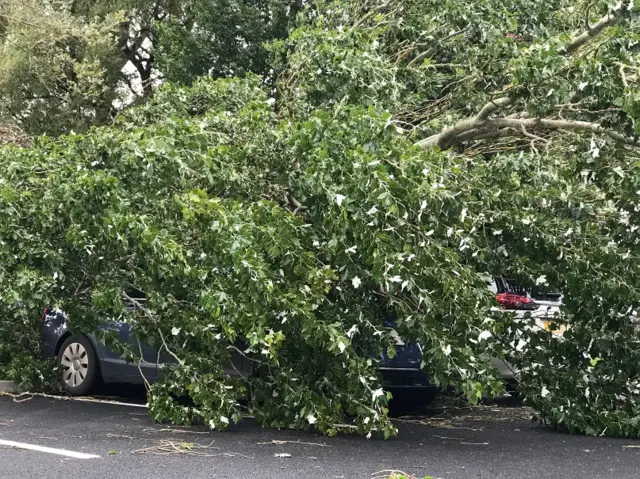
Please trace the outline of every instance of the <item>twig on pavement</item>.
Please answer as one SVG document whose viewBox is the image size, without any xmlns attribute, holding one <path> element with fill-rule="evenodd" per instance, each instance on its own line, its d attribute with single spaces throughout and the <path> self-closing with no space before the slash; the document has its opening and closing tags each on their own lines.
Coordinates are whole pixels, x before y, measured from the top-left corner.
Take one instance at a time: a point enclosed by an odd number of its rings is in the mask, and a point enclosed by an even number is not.
<svg viewBox="0 0 640 479">
<path fill-rule="evenodd" d="M 372 479 L 393 479 L 401 477 L 408 479 L 417 479 L 416 476 L 407 473 L 400 470 L 390 469 L 378 471 L 372 474 Z"/>
<path fill-rule="evenodd" d="M 253 459 L 253 457 L 235 452 L 227 452 L 213 453 L 212 450 L 219 450 L 220 448 L 212 446 L 215 441 L 212 441 L 209 445 L 205 445 L 194 443 L 181 442 L 173 440 L 160 440 L 153 446 L 133 451 L 133 454 L 173 455 L 185 455 L 203 457 L 243 457 L 249 459 Z"/>
<path fill-rule="evenodd" d="M 146 428 L 142 431 L 145 432 L 168 432 L 184 434 L 209 434 L 209 431 L 194 431 L 182 429 L 174 428 L 164 428 L 160 429 L 150 428 Z"/>
<path fill-rule="evenodd" d="M 257 445 L 277 445 L 292 444 L 305 445 L 325 447 L 332 447 L 326 444 L 309 442 L 305 442 L 298 440 L 299 441 L 279 440 L 273 440 L 268 442 L 258 442 Z"/>
<path fill-rule="evenodd" d="M 431 437 L 434 437 L 446 440 L 455 440 L 460 442 L 460 444 L 467 445 L 489 445 L 489 443 L 487 442 L 470 442 L 466 441 L 462 438 L 448 437 L 446 436 L 434 435 Z"/>
<path fill-rule="evenodd" d="M 133 407 L 147 408 L 146 404 L 125 403 L 120 401 L 109 399 L 103 399 L 96 397 L 77 396 L 75 397 L 49 394 L 45 393 L 26 392 L 18 394 L 15 394 L 7 392 L 0 392 L 0 396 L 8 396 L 13 398 L 14 402 L 21 403 L 32 399 L 35 397 L 39 397 L 51 399 L 71 401 L 107 404 L 132 406 Z"/>
<path fill-rule="evenodd" d="M 444 436 L 436 435 L 435 434 L 431 436 L 434 437 L 446 440 L 456 440 L 460 441 L 463 439 L 457 438 Z"/>
<path fill-rule="evenodd" d="M 204 445 L 196 443 L 189 443 L 170 440 L 160 440 L 153 446 L 132 451 L 135 454 L 144 454 L 167 455 L 171 454 L 199 456 L 210 457 L 214 455 L 208 452 L 213 449 L 220 449 L 212 447 L 213 441 L 208 445 Z"/>
</svg>

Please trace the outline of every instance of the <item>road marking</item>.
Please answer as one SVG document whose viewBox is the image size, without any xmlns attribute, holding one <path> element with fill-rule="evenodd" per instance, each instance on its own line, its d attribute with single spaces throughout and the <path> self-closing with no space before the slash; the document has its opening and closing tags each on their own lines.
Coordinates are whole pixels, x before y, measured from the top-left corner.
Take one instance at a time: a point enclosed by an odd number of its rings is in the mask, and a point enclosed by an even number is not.
<svg viewBox="0 0 640 479">
<path fill-rule="evenodd" d="M 52 395 L 48 397 L 50 397 L 53 399 L 73 401 L 79 402 L 92 403 L 107 404 L 112 405 L 132 407 L 148 409 L 147 404 L 130 403 L 113 400 L 85 397 L 74 397 L 58 396 Z"/>
<path fill-rule="evenodd" d="M 89 459 L 98 458 L 101 456 L 72 451 L 60 449 L 46 447 L 30 444 L 4 440 L 0 440 L 0 446 L 4 446 L 22 449 L 31 450 L 65 456 L 80 459 Z"/>
</svg>

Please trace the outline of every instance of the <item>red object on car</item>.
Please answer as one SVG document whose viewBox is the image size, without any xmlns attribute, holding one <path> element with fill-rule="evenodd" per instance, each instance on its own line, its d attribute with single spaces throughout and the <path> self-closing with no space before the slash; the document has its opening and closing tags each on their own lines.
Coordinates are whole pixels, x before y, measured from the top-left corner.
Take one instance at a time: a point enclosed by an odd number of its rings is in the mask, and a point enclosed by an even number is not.
<svg viewBox="0 0 640 479">
<path fill-rule="evenodd" d="M 504 292 L 496 295 L 496 299 L 499 304 L 504 308 L 508 310 L 534 310 L 538 307 L 536 303 L 529 298 L 523 295 L 511 293 Z"/>
</svg>

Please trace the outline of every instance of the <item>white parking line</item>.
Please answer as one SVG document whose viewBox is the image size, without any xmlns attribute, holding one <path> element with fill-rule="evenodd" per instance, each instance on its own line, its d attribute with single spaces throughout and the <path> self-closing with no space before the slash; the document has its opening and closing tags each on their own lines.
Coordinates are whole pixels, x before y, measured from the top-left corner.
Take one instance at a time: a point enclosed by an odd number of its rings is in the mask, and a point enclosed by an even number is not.
<svg viewBox="0 0 640 479">
<path fill-rule="evenodd" d="M 64 400 L 89 403 L 95 403 L 131 407 L 148 409 L 148 406 L 145 404 L 134 403 L 130 403 L 113 400 L 95 398 L 87 397 L 72 397 L 66 396 L 48 395 L 47 397 L 54 399 L 60 400 Z"/>
<path fill-rule="evenodd" d="M 101 456 L 72 451 L 60 449 L 46 447 L 30 444 L 4 440 L 0 440 L 0 446 L 4 446 L 22 449 L 31 450 L 70 457 L 80 459 L 91 459 L 98 458 Z"/>
</svg>

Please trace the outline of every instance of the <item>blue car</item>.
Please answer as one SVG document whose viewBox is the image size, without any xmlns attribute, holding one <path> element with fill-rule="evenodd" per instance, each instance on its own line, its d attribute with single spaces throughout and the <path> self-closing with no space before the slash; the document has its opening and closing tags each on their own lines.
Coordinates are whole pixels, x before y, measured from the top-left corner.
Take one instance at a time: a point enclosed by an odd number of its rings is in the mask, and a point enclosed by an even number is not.
<svg viewBox="0 0 640 479">
<path fill-rule="evenodd" d="M 135 351 L 142 351 L 142 362 L 130 363 L 96 339 L 95 335 L 73 334 L 67 329 L 66 316 L 62 311 L 46 310 L 43 316 L 44 354 L 48 357 L 55 358 L 60 369 L 62 386 L 68 394 L 76 396 L 89 394 L 99 382 L 114 383 L 142 384 L 146 381 L 150 383 L 161 379 L 162 373 L 158 364 L 174 362 L 173 358 L 135 340 L 127 323 L 121 322 L 112 323 L 106 328 L 117 331 L 120 340 L 133 346 Z M 412 344 L 397 345 L 395 356 L 391 359 L 384 355 L 381 362 L 380 371 L 385 388 L 395 396 L 408 397 L 417 404 L 426 404 L 435 398 L 438 388 L 430 383 L 420 368 L 422 356 L 419 346 Z M 249 375 L 253 372 L 251 362 L 239 353 L 235 353 L 225 369 L 231 375 Z"/>
</svg>

